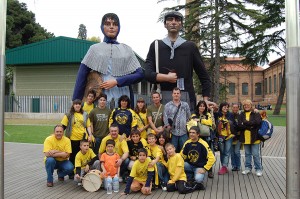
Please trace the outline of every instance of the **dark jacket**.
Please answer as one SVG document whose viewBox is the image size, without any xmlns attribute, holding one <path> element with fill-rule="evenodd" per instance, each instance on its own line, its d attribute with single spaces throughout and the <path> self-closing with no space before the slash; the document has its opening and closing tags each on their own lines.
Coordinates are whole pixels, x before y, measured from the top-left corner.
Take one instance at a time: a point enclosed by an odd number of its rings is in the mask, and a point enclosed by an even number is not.
<svg viewBox="0 0 300 199">
<path fill-rule="evenodd" d="M 243 144 L 245 141 L 245 130 L 250 130 L 251 134 L 251 143 L 253 143 L 257 140 L 259 140 L 258 133 L 261 123 L 261 117 L 259 113 L 251 112 L 249 121 L 246 120 L 246 117 L 245 112 L 241 112 L 241 113 L 238 118 L 238 129 L 241 131 L 240 140 Z"/>
</svg>

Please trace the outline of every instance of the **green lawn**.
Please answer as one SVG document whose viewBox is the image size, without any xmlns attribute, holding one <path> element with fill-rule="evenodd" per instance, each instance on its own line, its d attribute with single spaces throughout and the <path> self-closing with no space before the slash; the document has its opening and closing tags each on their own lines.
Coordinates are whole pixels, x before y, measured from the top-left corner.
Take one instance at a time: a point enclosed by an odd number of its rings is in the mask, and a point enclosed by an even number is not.
<svg viewBox="0 0 300 199">
<path fill-rule="evenodd" d="M 52 132 L 53 134 L 53 126 L 49 126 L 31 125 L 5 125 L 4 128 L 5 132 L 4 141 L 7 142 L 14 142 L 29 143 L 33 143 L 42 144 L 47 136 L 49 136 Z"/>
</svg>

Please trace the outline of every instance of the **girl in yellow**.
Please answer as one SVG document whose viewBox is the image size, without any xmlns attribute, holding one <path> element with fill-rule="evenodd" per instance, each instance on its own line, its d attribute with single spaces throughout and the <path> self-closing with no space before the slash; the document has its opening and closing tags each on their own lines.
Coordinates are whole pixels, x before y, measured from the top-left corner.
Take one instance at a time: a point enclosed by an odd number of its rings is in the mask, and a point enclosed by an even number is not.
<svg viewBox="0 0 300 199">
<path fill-rule="evenodd" d="M 177 189 L 180 194 L 185 194 L 190 193 L 197 189 L 197 185 L 195 185 L 191 186 L 187 184 L 187 179 L 186 175 L 184 171 L 184 161 L 181 155 L 180 154 L 175 152 L 175 148 L 173 144 L 169 143 L 167 143 L 165 147 L 169 158 L 168 162 L 166 163 L 165 164 L 167 168 L 170 175 L 170 179 L 167 184 L 167 191 L 169 192 L 173 192 Z"/>
<path fill-rule="evenodd" d="M 70 160 L 73 164 L 74 166 L 75 162 L 75 158 L 76 154 L 80 151 L 80 141 L 85 138 L 87 137 L 88 141 L 91 142 L 93 138 L 91 132 L 90 121 L 88 117 L 87 113 L 82 110 L 82 101 L 78 99 L 77 99 L 75 100 L 74 100 L 71 108 L 68 114 L 64 115 L 63 120 L 62 118 L 61 124 L 64 126 L 65 132 L 66 137 L 70 138 L 71 142 L 72 152 L 70 155 Z M 73 175 L 71 173 L 69 177 L 72 178 L 74 177 L 74 172 Z"/>
<path fill-rule="evenodd" d="M 147 139 L 147 134 L 146 130 L 149 126 L 147 116 L 147 111 L 144 99 L 143 98 L 139 98 L 137 101 L 137 104 L 134 110 L 136 114 L 137 123 L 138 127 L 137 127 L 138 129 L 141 133 L 141 138 Z"/>
</svg>

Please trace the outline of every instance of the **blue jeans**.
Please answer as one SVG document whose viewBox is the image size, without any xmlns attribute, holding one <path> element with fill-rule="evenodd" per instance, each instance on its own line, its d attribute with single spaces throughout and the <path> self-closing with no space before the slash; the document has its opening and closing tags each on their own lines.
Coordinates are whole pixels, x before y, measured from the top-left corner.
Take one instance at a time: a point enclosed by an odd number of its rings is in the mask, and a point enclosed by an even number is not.
<svg viewBox="0 0 300 199">
<path fill-rule="evenodd" d="M 252 158 L 253 156 L 255 170 L 262 170 L 261 160 L 260 151 L 260 144 L 244 144 L 245 156 L 245 168 L 251 170 L 252 168 Z"/>
<path fill-rule="evenodd" d="M 232 145 L 231 152 L 231 164 L 233 169 L 235 167 L 240 169 L 241 167 L 241 157 L 240 150 L 241 142 L 239 141 L 237 141 L 237 143 Z"/>
<path fill-rule="evenodd" d="M 181 136 L 177 136 L 173 134 L 172 135 L 171 142 L 174 146 L 176 150 L 177 153 L 179 153 L 183 147 L 184 143 L 186 142 L 188 138 L 187 134 L 185 134 Z"/>
<path fill-rule="evenodd" d="M 224 166 L 228 167 L 229 159 L 230 154 L 233 140 L 233 138 L 229 138 L 231 139 L 225 140 L 221 143 L 219 145 L 220 153 L 221 165 Z"/>
<path fill-rule="evenodd" d="M 202 183 L 204 179 L 205 175 L 206 174 L 202 174 L 198 173 L 198 172 L 200 168 L 192 165 L 187 162 L 184 162 L 184 170 L 187 176 L 188 181 L 190 181 L 194 179 L 198 183 Z"/>
<path fill-rule="evenodd" d="M 111 183 L 115 183 L 119 184 L 119 177 L 110 177 L 110 176 L 103 179 L 104 180 L 103 184 L 105 191 L 107 188 L 108 183 L 113 184 Z"/>
<path fill-rule="evenodd" d="M 99 138 L 95 137 L 95 145 L 93 149 L 94 153 L 97 155 L 98 155 L 100 146 L 102 139 L 103 138 Z"/>
<path fill-rule="evenodd" d="M 158 172 L 158 175 L 160 183 L 165 182 L 163 183 L 167 184 L 169 180 L 169 174 L 167 169 L 162 163 L 158 162 L 156 164 Z"/>
<path fill-rule="evenodd" d="M 62 161 L 57 161 L 55 158 L 51 157 L 47 157 L 45 164 L 45 166 L 47 174 L 47 182 L 53 182 L 53 173 L 55 169 L 57 169 L 57 173 L 59 178 L 61 178 L 65 176 L 71 174 L 69 173 L 73 172 L 74 167 L 72 163 L 68 160 Z"/>
</svg>

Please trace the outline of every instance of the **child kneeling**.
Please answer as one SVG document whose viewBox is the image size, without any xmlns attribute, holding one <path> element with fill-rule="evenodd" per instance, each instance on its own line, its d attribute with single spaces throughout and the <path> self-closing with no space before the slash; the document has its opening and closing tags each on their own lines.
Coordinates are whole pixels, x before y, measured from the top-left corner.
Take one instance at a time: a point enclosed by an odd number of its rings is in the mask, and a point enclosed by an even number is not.
<svg viewBox="0 0 300 199">
<path fill-rule="evenodd" d="M 151 190 L 152 184 L 151 182 L 154 176 L 154 167 L 150 167 L 148 166 L 151 161 L 151 159 L 147 157 L 147 150 L 144 148 L 140 148 L 138 151 L 138 160 L 134 162 L 133 166 L 128 179 L 124 193 L 122 193 L 122 195 L 126 195 L 130 193 L 130 190 L 134 192 L 140 191 L 145 195 L 149 195 L 151 194 Z"/>
</svg>

